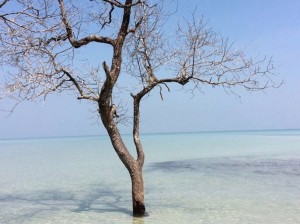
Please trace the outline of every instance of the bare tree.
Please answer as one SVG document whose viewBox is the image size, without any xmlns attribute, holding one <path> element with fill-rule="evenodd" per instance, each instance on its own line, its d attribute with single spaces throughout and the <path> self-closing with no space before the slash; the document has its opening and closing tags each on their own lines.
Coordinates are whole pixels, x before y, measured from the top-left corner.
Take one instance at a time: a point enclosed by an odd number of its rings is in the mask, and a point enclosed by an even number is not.
<svg viewBox="0 0 300 224">
<path fill-rule="evenodd" d="M 264 58 L 260 60 L 249 58 L 242 51 L 234 49 L 231 43 L 208 27 L 202 18 L 198 19 L 195 15 L 189 20 L 184 20 L 170 36 L 165 35 L 162 28 L 168 16 L 164 9 L 162 0 L 153 1 L 147 0 L 105 0 L 83 1 L 59 0 L 55 2 L 48 0 L 6 0 L 1 3 L 0 14 L 0 47 L 1 57 L 0 62 L 3 69 L 8 71 L 1 86 L 1 97 L 16 99 L 16 105 L 25 100 L 32 100 L 46 97 L 49 93 L 68 91 L 74 92 L 79 100 L 87 100 L 93 102 L 106 129 L 114 149 L 129 172 L 132 183 L 133 215 L 144 215 L 145 211 L 144 198 L 144 188 L 142 172 L 145 157 L 140 138 L 140 101 L 154 89 L 158 89 L 162 98 L 163 87 L 170 92 L 170 83 L 182 85 L 193 91 L 200 89 L 205 85 L 215 87 L 219 86 L 230 92 L 234 92 L 235 87 L 251 91 L 263 90 L 276 85 L 272 82 L 273 68 L 271 61 Z M 133 139 L 136 149 L 137 157 L 130 154 L 122 139 L 118 126 L 122 107 L 118 107 L 116 101 L 116 88 L 121 85 L 118 81 L 120 75 L 128 76 L 135 89 L 130 92 L 133 100 Z M 102 66 L 90 66 L 81 59 L 80 49 L 92 45 L 108 46 L 112 52 L 102 62 Z"/>
</svg>

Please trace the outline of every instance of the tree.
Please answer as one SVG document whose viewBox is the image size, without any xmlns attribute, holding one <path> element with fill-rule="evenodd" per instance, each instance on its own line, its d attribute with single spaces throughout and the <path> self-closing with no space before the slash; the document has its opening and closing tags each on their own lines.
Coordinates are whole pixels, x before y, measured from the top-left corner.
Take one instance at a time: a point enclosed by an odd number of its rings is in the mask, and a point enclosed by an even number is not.
<svg viewBox="0 0 300 224">
<path fill-rule="evenodd" d="M 56 2 L 48 0 L 7 0 L 0 2 L 0 49 L 1 55 L 0 64 L 8 71 L 1 86 L 1 96 L 16 100 L 16 105 L 23 101 L 44 98 L 50 93 L 57 92 L 71 91 L 77 95 L 78 100 L 87 100 L 93 102 L 106 129 L 114 149 L 131 176 L 133 215 L 145 215 L 143 175 L 142 170 L 145 157 L 140 138 L 140 103 L 153 89 L 158 89 L 161 97 L 164 88 L 170 91 L 170 84 L 172 83 L 187 87 L 190 91 L 201 90 L 202 86 L 222 87 L 225 91 L 234 92 L 234 88 L 242 88 L 248 91 L 256 91 L 278 86 L 272 81 L 273 73 L 273 66 L 271 61 L 266 58 L 259 60 L 247 57 L 243 51 L 233 49 L 233 45 L 226 39 L 209 28 L 202 18 L 198 19 L 194 13 L 190 20 L 184 20 L 170 36 L 164 34 L 162 27 L 171 13 L 165 11 L 163 0 L 152 1 L 148 0 L 98 0 L 82 1 L 60 0 Z M 118 88 L 122 88 L 118 78 L 125 75 L 135 88 L 129 91 L 133 102 L 133 139 L 136 149 L 137 157 L 130 154 L 123 140 L 118 128 L 120 123 L 125 119 L 122 106 L 118 103 Z M 90 46 L 99 46 L 104 48 L 109 46 L 110 52 L 102 62 L 102 69 L 98 66 L 89 66 L 83 61 L 80 49 Z"/>
</svg>

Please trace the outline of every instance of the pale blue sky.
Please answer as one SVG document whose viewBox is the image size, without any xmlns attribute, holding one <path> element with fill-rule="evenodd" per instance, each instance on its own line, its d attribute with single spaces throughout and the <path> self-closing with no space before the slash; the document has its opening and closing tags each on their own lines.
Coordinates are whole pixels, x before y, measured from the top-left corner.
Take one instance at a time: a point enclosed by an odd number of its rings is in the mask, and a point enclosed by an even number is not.
<svg viewBox="0 0 300 224">
<path fill-rule="evenodd" d="M 233 95 L 228 95 L 221 89 L 207 89 L 204 93 L 200 93 L 193 96 L 180 90 L 180 87 L 174 87 L 169 94 L 167 91 L 163 102 L 155 92 L 142 103 L 142 118 L 141 129 L 143 133 L 205 131 L 275 129 L 291 129 L 300 128 L 300 78 L 299 73 L 300 63 L 299 59 L 300 47 L 300 0 L 236 0 L 232 1 L 218 0 L 190 0 L 188 1 L 178 1 L 178 13 L 176 17 L 187 16 L 197 5 L 197 14 L 202 15 L 214 29 L 234 42 L 237 47 L 246 47 L 246 51 L 251 55 L 267 55 L 273 57 L 277 71 L 285 82 L 281 88 L 268 90 L 264 92 L 248 93 L 244 91 L 238 93 L 242 96 L 241 101 Z M 106 134 L 101 124 L 94 124 L 97 120 L 92 112 L 93 108 L 87 103 L 78 101 L 71 95 L 51 95 L 45 102 L 30 103 L 26 102 L 18 106 L 15 111 L 10 117 L 6 118 L 4 113 L 0 113 L 0 138 L 16 138 L 91 135 Z M 131 133 L 131 125 L 121 127 L 122 132 Z M 0 104 L 0 108 L 5 108 L 8 102 L 3 100 Z M 168 23 L 172 26 L 172 20 Z"/>
</svg>

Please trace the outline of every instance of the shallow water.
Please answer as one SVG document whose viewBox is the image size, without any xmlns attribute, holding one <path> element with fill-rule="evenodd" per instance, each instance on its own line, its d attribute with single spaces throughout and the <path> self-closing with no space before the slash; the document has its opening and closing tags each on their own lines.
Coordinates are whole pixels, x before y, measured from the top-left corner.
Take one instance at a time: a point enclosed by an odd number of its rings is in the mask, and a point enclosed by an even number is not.
<svg viewBox="0 0 300 224">
<path fill-rule="evenodd" d="M 228 223 L 276 223 L 295 224 L 300 222 L 300 130 L 288 131 L 193 133 L 145 135 L 141 136 L 147 156 L 144 170 L 146 206 L 149 216 L 142 218 L 131 218 L 131 194 L 129 176 L 112 149 L 107 137 L 64 138 L 28 140 L 0 140 L 0 223 L 11 224 L 20 223 L 24 224 L 57 223 L 84 223 L 88 224 L 101 223 L 203 223 L 207 224 Z M 132 149 L 131 136 L 124 137 Z"/>
</svg>

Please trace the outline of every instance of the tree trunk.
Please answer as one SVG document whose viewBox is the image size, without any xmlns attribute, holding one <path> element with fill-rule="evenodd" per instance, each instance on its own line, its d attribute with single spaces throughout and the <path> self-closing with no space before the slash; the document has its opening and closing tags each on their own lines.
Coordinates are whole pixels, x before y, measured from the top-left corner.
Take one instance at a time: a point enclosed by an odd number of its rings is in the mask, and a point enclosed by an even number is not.
<svg viewBox="0 0 300 224">
<path fill-rule="evenodd" d="M 145 214 L 144 195 L 144 188 L 142 172 L 142 168 L 137 167 L 139 168 L 135 169 L 134 169 L 132 173 L 130 173 L 130 175 L 132 183 L 132 194 L 133 212 L 133 216 L 144 216 Z"/>
<path fill-rule="evenodd" d="M 134 159 L 127 149 L 125 145 L 119 132 L 115 122 L 112 115 L 114 110 L 110 111 L 111 106 L 107 107 L 101 107 L 101 103 L 99 107 L 100 111 L 101 118 L 107 130 L 112 144 L 116 152 L 120 159 L 127 169 L 130 175 L 132 184 L 132 196 L 133 212 L 133 216 L 144 216 L 145 212 L 144 197 L 144 189 L 142 171 L 144 157 L 143 153 L 139 151 L 138 155 L 139 159 Z M 107 104 L 103 104 L 104 106 Z"/>
</svg>

